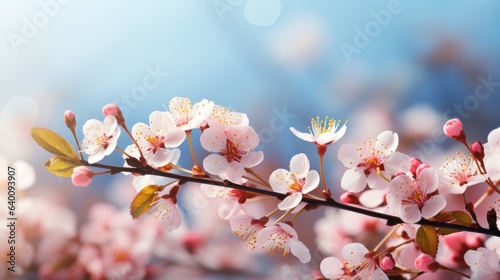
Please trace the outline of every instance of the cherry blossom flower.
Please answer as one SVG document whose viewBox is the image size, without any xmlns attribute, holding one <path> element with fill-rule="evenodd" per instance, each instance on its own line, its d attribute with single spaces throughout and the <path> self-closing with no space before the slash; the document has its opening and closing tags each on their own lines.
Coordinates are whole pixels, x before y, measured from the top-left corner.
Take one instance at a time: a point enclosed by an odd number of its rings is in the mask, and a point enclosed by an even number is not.
<svg viewBox="0 0 500 280">
<path fill-rule="evenodd" d="M 361 192 L 367 185 L 373 189 L 382 189 L 386 188 L 388 184 L 381 176 L 389 179 L 394 174 L 400 171 L 405 171 L 409 170 L 411 163 L 410 157 L 396 151 L 399 139 L 397 134 L 390 131 L 384 131 L 378 135 L 375 139 L 370 138 L 360 146 L 356 146 L 353 144 L 345 144 L 340 147 L 338 154 L 338 158 L 346 167 L 350 168 L 344 174 L 341 180 L 341 187 L 350 192 Z"/>
<path fill-rule="evenodd" d="M 257 234 L 263 229 L 265 225 L 268 221 L 268 218 L 266 217 L 257 220 L 254 216 L 248 215 L 239 215 L 231 218 L 230 222 L 231 228 L 235 235 L 241 238 L 246 241 L 246 246 L 253 250 L 256 248 Z"/>
<path fill-rule="evenodd" d="M 263 151 L 251 152 L 259 144 L 259 138 L 256 132 L 249 126 L 231 126 L 225 129 L 220 127 L 212 127 L 205 130 L 201 136 L 200 141 L 203 148 L 213 154 L 207 156 L 203 161 L 203 165 L 206 171 L 215 175 L 227 174 L 227 178 L 234 183 L 240 180 L 245 171 L 244 168 L 254 167 L 263 160 Z"/>
<path fill-rule="evenodd" d="M 382 280 L 389 279 L 382 269 L 379 267 L 378 262 L 365 246 L 359 243 L 353 243 L 345 246 L 342 250 L 342 254 L 345 260 L 345 264 L 346 270 L 349 274 L 354 275 L 353 280 Z"/>
<path fill-rule="evenodd" d="M 114 116 L 110 115 L 105 118 L 103 123 L 94 119 L 88 120 L 83 127 L 84 138 L 82 144 L 82 151 L 89 155 L 88 160 L 89 163 L 95 163 L 101 160 L 106 156 L 111 154 L 116 147 L 118 138 L 121 131 L 117 124 L 117 120 Z"/>
<path fill-rule="evenodd" d="M 324 259 L 323 259 L 320 264 L 320 268 L 322 275 L 328 279 L 332 280 L 336 280 L 341 278 L 344 274 L 345 272 L 343 266 L 343 264 L 338 258 L 334 257 L 328 257 Z"/>
<path fill-rule="evenodd" d="M 444 184 L 444 186 L 450 193 L 457 194 L 463 194 L 467 188 L 467 187 L 483 182 L 487 179 L 487 176 L 480 174 L 478 170 L 477 166 L 474 161 L 470 156 L 468 157 L 457 152 L 457 157 L 452 158 L 447 160 L 441 169 L 442 171 L 443 178 L 447 184 Z"/>
<path fill-rule="evenodd" d="M 293 127 L 290 127 L 290 129 L 294 135 L 303 140 L 308 142 L 312 142 L 319 146 L 325 146 L 335 142 L 339 140 L 343 137 L 345 133 L 347 128 L 346 126 L 347 122 L 339 129 L 340 124 L 340 120 L 336 121 L 332 118 L 326 117 L 323 121 L 318 117 L 311 119 L 311 126 L 307 128 L 309 128 L 309 133 L 300 132 Z"/>
<path fill-rule="evenodd" d="M 225 127 L 233 125 L 249 125 L 249 120 L 246 114 L 234 111 L 231 111 L 231 107 L 226 107 L 219 105 L 214 105 L 213 111 L 209 117 L 206 121 L 209 127 L 219 126 L 223 126 Z"/>
<path fill-rule="evenodd" d="M 470 250 L 465 253 L 464 258 L 465 262 L 470 266 L 473 273 L 470 279 L 475 280 L 495 280 L 500 279 L 500 255 L 497 253 L 483 247 L 481 247 L 476 250 Z"/>
<path fill-rule="evenodd" d="M 150 114 L 149 121 L 150 126 L 143 123 L 138 123 L 133 126 L 132 133 L 140 147 L 146 160 L 155 166 L 160 167 L 165 165 L 172 161 L 172 153 L 168 148 L 178 147 L 184 140 L 186 136 L 183 130 L 173 125 L 169 120 L 166 112 L 156 111 Z"/>
<path fill-rule="evenodd" d="M 463 130 L 463 126 L 460 120 L 456 118 L 447 121 L 443 127 L 443 130 L 444 134 L 451 138 L 455 139 L 462 142 L 465 141 L 465 135 Z"/>
<path fill-rule="evenodd" d="M 279 251 L 281 250 L 283 251 L 282 255 L 285 256 L 290 252 L 299 259 L 299 261 L 303 263 L 307 263 L 310 261 L 311 257 L 309 250 L 302 242 L 298 240 L 297 234 L 293 227 L 286 223 L 279 223 L 274 225 L 266 227 L 260 230 L 257 235 L 257 242 L 256 247 L 260 247 L 268 250 L 272 253 L 277 250 Z"/>
<path fill-rule="evenodd" d="M 408 223 L 414 223 L 418 221 L 422 218 L 429 218 L 434 216 L 445 207 L 446 201 L 444 197 L 438 194 L 432 194 L 437 190 L 439 182 L 437 171 L 432 167 L 422 170 L 415 179 L 407 175 L 401 175 L 394 178 L 389 185 L 389 189 L 390 193 L 386 196 L 388 204 L 390 210 L 404 221 Z"/>
<path fill-rule="evenodd" d="M 180 97 L 174 97 L 168 104 L 169 108 L 168 117 L 177 127 L 179 127 L 185 131 L 188 131 L 201 126 L 211 114 L 214 107 L 214 103 L 205 99 L 193 105 L 189 99 Z"/>
<path fill-rule="evenodd" d="M 310 162 L 305 154 L 301 153 L 294 156 L 290 162 L 290 171 L 283 169 L 276 169 L 270 176 L 269 181 L 271 186 L 275 192 L 287 194 L 287 197 L 277 205 L 280 210 L 287 210 L 296 207 L 301 202 L 303 195 L 308 193 L 315 189 L 318 186 L 320 179 L 318 172 L 314 170 L 309 170 L 310 166 Z"/>
</svg>

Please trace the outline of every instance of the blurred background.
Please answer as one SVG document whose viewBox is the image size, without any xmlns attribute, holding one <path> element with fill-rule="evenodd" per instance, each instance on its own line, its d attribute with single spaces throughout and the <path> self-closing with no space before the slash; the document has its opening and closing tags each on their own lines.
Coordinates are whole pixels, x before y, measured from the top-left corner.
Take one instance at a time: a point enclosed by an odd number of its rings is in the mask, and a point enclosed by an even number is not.
<svg viewBox="0 0 500 280">
<path fill-rule="evenodd" d="M 292 135 L 290 125 L 305 132 L 312 116 L 327 116 L 349 122 L 346 136 L 337 144 L 329 147 L 326 160 L 327 176 L 335 195 L 341 194 L 337 186 L 345 169 L 337 158 L 337 150 L 343 143 L 355 143 L 388 129 L 399 132 L 400 150 L 440 166 L 446 156 L 453 155 L 457 147 L 442 134 L 442 124 L 451 117 L 460 117 L 469 138 L 486 142 L 488 132 L 500 126 L 498 110 L 500 99 L 500 33 L 500 3 L 493 1 L 470 2 L 466 1 L 344 1 L 215 0 L 197 1 L 103 1 L 54 0 L 26 1 L 0 0 L 0 117 L 1 135 L 0 158 L 3 166 L 18 165 L 18 181 L 25 180 L 23 190 L 18 190 L 17 203 L 29 205 L 19 213 L 28 217 L 34 215 L 30 207 L 63 207 L 71 218 L 54 222 L 57 216 L 40 215 L 30 221 L 33 227 L 56 229 L 61 225 L 40 226 L 46 222 L 75 225 L 68 235 L 73 237 L 91 219 L 88 213 L 97 202 L 118 209 L 127 208 L 134 194 L 130 178 L 123 176 L 98 176 L 88 188 L 74 188 L 68 178 L 58 178 L 46 171 L 42 164 L 51 156 L 36 145 L 28 134 L 32 126 L 50 128 L 74 142 L 63 121 L 64 110 L 75 112 L 79 136 L 82 140 L 81 126 L 89 119 L 102 119 L 101 106 L 113 102 L 120 106 L 130 127 L 137 122 L 146 122 L 153 110 L 162 110 L 174 96 L 188 97 L 194 102 L 205 98 L 248 114 L 250 123 L 261 138 L 260 150 L 264 151 L 266 162 L 256 169 L 266 178 L 275 168 L 287 167 L 292 156 L 300 152 L 308 154 L 313 168 L 318 169 L 316 148 Z M 228 272 L 237 271 L 231 277 L 266 279 L 286 274 L 291 268 L 296 277 L 317 269 L 323 251 L 316 248 L 314 222 L 322 213 L 318 211 L 297 223 L 299 235 L 317 257 L 310 265 L 292 267 L 297 261 L 291 257 L 247 256 L 257 266 L 249 270 L 237 265 L 228 269 L 222 264 L 201 265 L 196 261 L 177 260 L 170 255 L 172 275 L 195 272 L 178 268 L 202 267 L 193 278 L 224 279 Z M 34 242 L 26 252 L 25 270 L 43 261 L 37 255 L 40 250 Z M 225 234 L 232 235 L 226 222 L 215 222 L 206 226 L 206 240 L 213 240 L 214 227 Z M 201 211 L 193 216 L 184 208 L 188 222 L 182 232 L 195 231 Z M 104 159 L 106 163 L 119 165 L 123 163 L 121 156 L 116 153 Z M 180 164 L 189 168 L 188 148 L 183 144 Z M 130 143 L 123 133 L 118 145 L 123 148 Z M 195 140 L 200 159 L 206 154 Z M 186 256 L 187 241 L 182 237 Z M 269 265 L 269 258 L 279 265 Z M 2 171 L 1 180 L 5 181 L 6 174 Z"/>
</svg>

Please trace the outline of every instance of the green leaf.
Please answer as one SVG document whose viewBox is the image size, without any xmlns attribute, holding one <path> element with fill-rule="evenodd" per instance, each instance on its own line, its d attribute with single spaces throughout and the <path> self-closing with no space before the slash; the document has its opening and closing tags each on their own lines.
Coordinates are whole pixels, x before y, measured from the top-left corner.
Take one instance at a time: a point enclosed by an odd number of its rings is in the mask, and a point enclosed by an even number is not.
<svg viewBox="0 0 500 280">
<path fill-rule="evenodd" d="M 47 151 L 57 156 L 68 157 L 77 160 L 78 158 L 77 154 L 73 147 L 69 143 L 68 141 L 58 134 L 51 130 L 43 128 L 31 128 L 31 134 L 32 138 L 43 148 Z"/>
<path fill-rule="evenodd" d="M 473 223 L 472 219 L 468 213 L 461 211 L 453 211 L 453 216 L 459 221 L 465 225 L 469 225 Z"/>
<path fill-rule="evenodd" d="M 57 156 L 50 159 L 45 163 L 45 167 L 46 167 L 48 171 L 57 176 L 62 177 L 71 177 L 74 168 L 81 165 L 79 162 L 74 160 L 74 159 L 66 157 L 57 157 Z"/>
<path fill-rule="evenodd" d="M 134 220 L 138 218 L 151 208 L 151 204 L 156 200 L 158 195 L 158 190 L 161 188 L 157 185 L 148 185 L 141 190 L 134 199 L 131 204 L 130 209 L 130 213 Z"/>
<path fill-rule="evenodd" d="M 437 254 L 438 246 L 438 237 L 436 229 L 433 227 L 423 225 L 417 230 L 416 237 L 416 241 L 417 245 L 423 253 L 427 254 L 435 258 Z"/>
</svg>

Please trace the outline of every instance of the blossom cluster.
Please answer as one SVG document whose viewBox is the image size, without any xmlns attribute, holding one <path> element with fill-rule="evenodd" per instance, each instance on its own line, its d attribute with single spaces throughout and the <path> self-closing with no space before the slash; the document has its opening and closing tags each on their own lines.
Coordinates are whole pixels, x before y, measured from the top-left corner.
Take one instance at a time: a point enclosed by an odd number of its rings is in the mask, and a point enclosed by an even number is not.
<svg viewBox="0 0 500 280">
<path fill-rule="evenodd" d="M 47 149 L 56 155 L 50 163 L 63 162 L 75 186 L 89 186 L 96 175 L 122 173 L 131 176 L 137 195 L 131 203 L 130 213 L 134 219 L 148 219 L 153 216 L 161 223 L 163 230 L 172 231 L 181 228 L 183 220 L 179 205 L 179 193 L 195 187 L 208 198 L 218 201 L 218 217 L 228 223 L 235 235 L 242 238 L 249 250 L 277 252 L 285 256 L 290 253 L 303 263 L 309 263 L 312 258 L 309 249 L 299 238 L 296 226 L 302 213 L 326 206 L 364 214 L 367 218 L 351 217 L 341 223 L 342 214 L 336 211 L 317 222 L 315 228 L 318 233 L 318 244 L 326 258 L 319 263 L 317 279 L 386 279 L 397 276 L 410 279 L 425 273 L 450 272 L 469 277 L 463 269 L 469 266 L 471 279 L 498 279 L 500 275 L 500 243 L 497 237 L 487 238 L 483 233 L 499 236 L 498 230 L 500 165 L 500 128 L 493 130 L 488 137 L 488 143 L 474 142 L 469 145 L 460 119 L 451 119 L 442 128 L 446 135 L 464 145 L 466 150 L 444 160 L 440 167 L 398 151 L 399 135 L 392 131 L 384 131 L 357 144 L 341 144 L 336 158 L 346 167 L 336 191 L 343 191 L 338 199 L 333 197 L 331 183 L 326 181 L 324 161 L 329 145 L 336 145 L 347 132 L 347 123 L 331 118 L 312 118 L 309 130 L 305 133 L 291 126 L 290 130 L 297 138 L 316 145 L 320 171 L 311 168 L 310 156 L 300 152 L 291 158 L 288 167 L 261 174 L 253 169 L 264 161 L 264 152 L 255 150 L 259 144 L 259 136 L 252 127 L 246 114 L 232 110 L 205 99 L 193 104 L 188 98 L 174 97 L 163 111 L 152 112 L 147 123 L 137 123 L 129 130 L 119 108 L 111 103 L 103 108 L 104 120 L 89 119 L 83 126 L 84 139 L 78 144 L 78 152 L 74 153 L 65 141 Z M 101 162 L 114 151 L 122 152 L 124 161 L 123 166 L 110 166 Z M 187 142 L 193 165 L 189 168 L 180 167 L 181 145 Z M 199 143 L 206 152 L 200 165 L 194 149 L 193 129 L 201 132 Z M 250 206 L 261 203 L 274 204 L 275 209 L 264 215 Z M 76 138 L 74 115 L 68 110 L 65 115 L 65 122 Z M 129 136 L 132 143 L 123 149 L 118 146 L 118 138 L 125 134 Z M 45 134 L 34 129 L 33 137 L 43 146 Z M 48 170 L 61 177 L 62 167 L 48 164 Z M 380 237 L 380 241 L 362 240 L 361 232 Z M 469 196 L 469 189 L 481 193 L 479 198 Z M 86 250 L 90 264 L 94 249 Z M 484 206 L 492 198 L 498 201 L 492 205 Z M 379 219 L 387 219 L 387 226 L 383 225 Z M 105 171 L 96 172 L 95 167 Z"/>
</svg>

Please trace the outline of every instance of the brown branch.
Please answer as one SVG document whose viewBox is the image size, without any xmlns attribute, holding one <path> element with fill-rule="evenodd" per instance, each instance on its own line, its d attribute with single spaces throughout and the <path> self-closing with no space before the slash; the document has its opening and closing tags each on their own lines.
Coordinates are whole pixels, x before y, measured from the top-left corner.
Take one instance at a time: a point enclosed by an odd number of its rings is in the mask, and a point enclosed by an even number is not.
<svg viewBox="0 0 500 280">
<path fill-rule="evenodd" d="M 209 178 L 204 178 L 181 175 L 173 173 L 165 172 L 156 169 L 148 165 L 139 167 L 120 167 L 97 163 L 91 164 L 85 161 L 79 161 L 84 165 L 92 167 L 110 169 L 112 174 L 123 172 L 137 173 L 143 175 L 151 175 L 158 176 L 180 180 L 184 182 L 189 182 L 212 185 L 240 190 L 277 198 L 282 201 L 286 196 L 286 194 L 278 193 L 269 190 L 256 188 L 238 184 L 226 180 L 220 181 Z M 322 206 L 335 208 L 353 212 L 372 217 L 385 220 L 388 226 L 392 226 L 405 223 L 401 218 L 394 216 L 338 202 L 330 198 L 325 200 L 316 199 L 303 196 L 302 201 L 315 206 Z M 461 231 L 480 233 L 500 237 L 500 231 L 492 229 L 488 229 L 480 227 L 472 227 L 423 219 L 415 223 L 416 224 Z"/>
</svg>

